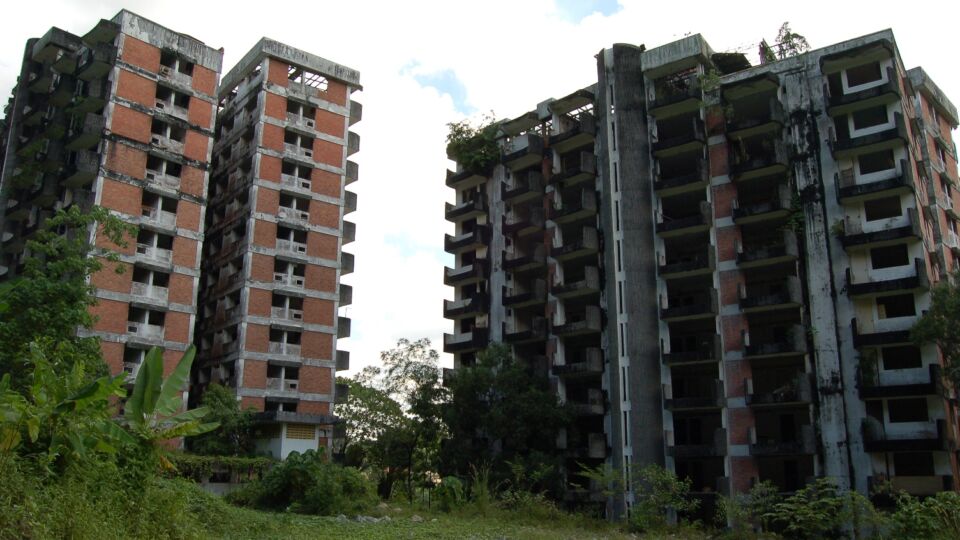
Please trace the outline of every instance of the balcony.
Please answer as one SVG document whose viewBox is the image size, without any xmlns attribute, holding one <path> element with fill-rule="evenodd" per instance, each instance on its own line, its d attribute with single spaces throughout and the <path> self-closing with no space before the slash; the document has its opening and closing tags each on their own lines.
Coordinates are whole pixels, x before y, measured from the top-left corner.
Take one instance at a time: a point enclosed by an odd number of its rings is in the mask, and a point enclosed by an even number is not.
<svg viewBox="0 0 960 540">
<path fill-rule="evenodd" d="M 807 352 L 806 330 L 800 324 L 794 324 L 789 327 L 786 332 L 781 333 L 757 330 L 756 335 L 747 337 L 743 354 L 745 358 L 754 359 L 762 359 L 801 355 Z"/>
<path fill-rule="evenodd" d="M 960 255 L 960 238 L 954 231 L 946 230 L 941 238 L 941 244 L 946 248 L 952 251 L 955 256 Z"/>
<path fill-rule="evenodd" d="M 737 265 L 741 268 L 753 268 L 777 264 L 798 259 L 799 253 L 797 239 L 793 231 L 783 231 L 780 242 L 759 242 L 755 245 L 751 244 L 746 245 L 738 244 Z"/>
<path fill-rule="evenodd" d="M 317 126 L 314 118 L 313 118 L 290 112 L 286 112 L 286 121 L 288 126 L 292 127 L 299 128 L 308 132 L 313 132 Z"/>
<path fill-rule="evenodd" d="M 454 236 L 449 235 L 445 235 L 445 251 L 454 254 L 460 254 L 469 251 L 473 251 L 479 248 L 487 246 L 490 241 L 490 228 L 486 225 L 475 225 L 473 230 Z"/>
<path fill-rule="evenodd" d="M 875 173 L 866 178 L 858 177 L 852 168 L 839 171 L 835 176 L 835 181 L 838 191 L 838 200 L 845 203 L 857 201 L 866 196 L 886 192 L 893 194 L 913 191 L 915 187 L 913 169 L 908 160 L 901 160 L 899 169 L 891 170 L 889 174 Z M 884 175 L 883 179 L 873 180 L 879 174 Z"/>
<path fill-rule="evenodd" d="M 778 140 L 769 140 L 765 139 L 759 144 L 759 148 L 746 149 L 741 152 L 731 151 L 729 159 L 731 177 L 735 180 L 744 180 L 782 173 L 788 169 L 790 163 L 788 150 L 785 144 Z"/>
<path fill-rule="evenodd" d="M 596 131 L 596 120 L 593 114 L 589 112 L 583 112 L 577 116 L 576 120 L 570 123 L 561 132 L 551 136 L 549 140 L 551 149 L 557 153 L 563 153 L 576 148 L 593 142 Z"/>
<path fill-rule="evenodd" d="M 745 114 L 741 111 L 735 111 L 733 117 L 726 120 L 726 131 L 728 136 L 734 138 L 745 138 L 757 135 L 778 132 L 785 123 L 785 115 L 783 107 L 777 98 L 771 97 L 768 101 L 765 109 L 758 114 Z"/>
<path fill-rule="evenodd" d="M 895 218 L 886 221 L 886 227 L 881 229 L 876 225 L 870 225 L 874 230 L 865 230 L 864 224 L 857 219 L 846 218 L 843 222 L 843 229 L 840 239 L 842 244 L 845 248 L 856 247 L 864 247 L 892 242 L 898 240 L 909 238 L 922 239 L 919 216 L 916 208 L 907 208 L 905 224 L 902 218 Z"/>
<path fill-rule="evenodd" d="M 76 76 L 82 80 L 89 81 L 102 78 L 108 74 L 117 55 L 117 49 L 111 45 L 102 44 L 91 48 L 84 48 L 81 53 L 78 62 L 76 70 Z"/>
<path fill-rule="evenodd" d="M 570 448 L 565 451 L 566 457 L 574 459 L 604 459 L 607 455 L 606 435 L 602 433 L 588 433 L 586 440 L 576 444 L 572 444 Z"/>
<path fill-rule="evenodd" d="M 337 316 L 337 339 L 345 339 L 350 337 L 351 333 L 352 320 L 350 318 L 342 316 Z"/>
<path fill-rule="evenodd" d="M 348 384 L 342 383 L 336 383 L 334 387 L 334 404 L 345 404 L 350 392 L 350 388 Z"/>
<path fill-rule="evenodd" d="M 447 170 L 446 175 L 446 185 L 451 188 L 462 190 L 478 186 L 486 183 L 487 179 L 486 173 L 477 171 L 464 170 L 456 172 Z"/>
<path fill-rule="evenodd" d="M 350 351 L 336 350 L 335 369 L 337 371 L 344 371 L 350 369 Z"/>
<path fill-rule="evenodd" d="M 680 236 L 702 232 L 709 230 L 712 219 L 712 205 L 706 201 L 701 201 L 699 205 L 699 213 L 674 219 L 661 215 L 658 216 L 659 219 L 656 225 L 656 231 L 659 236 L 664 237 Z"/>
<path fill-rule="evenodd" d="M 672 300 L 667 299 L 663 304 L 660 311 L 660 319 L 667 322 L 674 322 L 715 317 L 719 310 L 719 303 L 716 289 L 712 288 L 705 291 L 694 294 L 687 293 Z"/>
<path fill-rule="evenodd" d="M 310 217 L 309 211 L 300 209 L 282 206 L 278 207 L 277 217 L 278 221 L 287 224 L 298 226 L 301 228 L 308 226 Z"/>
<path fill-rule="evenodd" d="M 566 261 L 591 256 L 595 256 L 599 249 L 598 233 L 596 229 L 592 227 L 582 227 L 580 236 L 569 241 L 560 240 L 560 245 L 552 247 L 550 255 L 559 261 Z"/>
<path fill-rule="evenodd" d="M 789 216 L 792 210 L 792 198 L 788 187 L 784 184 L 780 184 L 774 197 L 755 203 L 741 205 L 738 199 L 734 199 L 733 219 L 736 224 L 741 225 L 771 220 L 779 220 Z"/>
<path fill-rule="evenodd" d="M 854 298 L 861 297 L 868 297 L 883 293 L 899 291 L 925 290 L 929 288 L 929 283 L 924 260 L 916 257 L 913 265 L 860 272 L 855 273 L 848 267 L 846 271 L 846 289 L 849 296 Z"/>
<path fill-rule="evenodd" d="M 64 174 L 64 185 L 69 188 L 76 188 L 88 185 L 96 178 L 99 173 L 100 154 L 93 152 L 83 151 L 77 153 L 75 163 L 67 165 Z"/>
<path fill-rule="evenodd" d="M 362 119 L 362 112 L 363 108 L 361 103 L 351 100 L 350 102 L 350 106 L 349 125 L 353 125 L 358 122 Z"/>
<path fill-rule="evenodd" d="M 156 286 L 145 283 L 137 282 L 132 282 L 130 294 L 131 296 L 131 303 L 140 302 L 155 305 L 165 305 L 168 300 L 169 289 L 165 287 Z"/>
<path fill-rule="evenodd" d="M 703 159 L 698 158 L 694 169 L 689 172 L 674 172 L 666 173 L 662 172 L 662 166 L 658 164 L 654 177 L 654 189 L 657 194 L 661 196 L 667 196 L 704 189 L 710 183 L 710 174 L 709 169 L 706 163 Z"/>
<path fill-rule="evenodd" d="M 592 266 L 586 266 L 583 270 L 583 275 L 577 280 L 568 282 L 562 281 L 554 284 L 551 289 L 551 293 L 555 296 L 561 299 L 568 299 L 591 295 L 599 294 L 600 290 L 600 275 L 599 268 Z"/>
<path fill-rule="evenodd" d="M 813 385 L 811 381 L 811 375 L 806 373 L 800 373 L 792 380 L 787 383 L 772 389 L 758 391 L 754 389 L 754 379 L 745 379 L 746 396 L 745 398 L 746 404 L 754 408 L 793 406 L 812 403 Z"/>
<path fill-rule="evenodd" d="M 340 270 L 341 276 L 347 275 L 353 273 L 355 268 L 355 257 L 352 253 L 342 252 L 340 254 Z"/>
<path fill-rule="evenodd" d="M 455 268 L 444 267 L 444 284 L 450 286 L 459 286 L 471 284 L 486 280 L 489 273 L 489 265 L 487 259 L 479 259 L 470 264 Z"/>
<path fill-rule="evenodd" d="M 809 425 L 801 425 L 798 433 L 790 437 L 779 436 L 766 437 L 756 433 L 756 428 L 751 428 L 751 433 L 756 441 L 750 445 L 750 454 L 757 457 L 811 455 L 817 452 L 816 438 L 813 426 Z"/>
<path fill-rule="evenodd" d="M 706 135 L 703 121 L 698 117 L 691 119 L 690 129 L 684 133 L 659 139 L 652 143 L 652 147 L 653 155 L 657 158 L 663 158 L 697 150 L 701 150 L 706 143 Z"/>
<path fill-rule="evenodd" d="M 892 126 L 885 130 L 865 135 L 854 137 L 836 135 L 831 139 L 831 143 L 834 159 L 848 158 L 855 154 L 873 152 L 902 145 L 909 141 L 909 134 L 902 113 L 896 112 L 894 116 L 894 122 Z M 842 117 L 841 121 L 846 120 Z"/>
<path fill-rule="evenodd" d="M 291 240 L 278 238 L 276 241 L 275 250 L 278 255 L 286 255 L 302 259 L 307 257 L 307 244 Z"/>
<path fill-rule="evenodd" d="M 280 183 L 282 188 L 286 188 L 294 193 L 298 193 L 311 192 L 312 184 L 311 179 L 288 174 L 281 174 L 281 181 Z"/>
<path fill-rule="evenodd" d="M 666 83 L 655 84 L 655 95 L 648 107 L 650 114 L 658 118 L 672 116 L 679 113 L 697 109 L 701 106 L 702 93 L 699 81 L 693 76 Z"/>
<path fill-rule="evenodd" d="M 143 322 L 139 322 L 127 321 L 127 332 L 130 336 L 153 342 L 157 342 L 163 340 L 164 327 L 159 325 L 154 325 Z"/>
<path fill-rule="evenodd" d="M 176 176 L 169 175 L 159 171 L 148 169 L 145 170 L 145 179 L 149 182 L 174 190 L 179 190 L 181 183 L 181 178 Z"/>
<path fill-rule="evenodd" d="M 667 440 L 673 439 L 672 444 L 668 444 L 667 451 L 668 455 L 677 458 L 724 457 L 727 453 L 727 433 L 725 428 L 716 428 L 711 435 L 711 441 L 706 443 L 692 440 L 684 440 L 678 443 L 675 437 L 667 437 Z"/>
<path fill-rule="evenodd" d="M 664 407 L 671 411 L 703 411 L 719 409 L 724 407 L 726 403 L 723 381 L 715 379 L 699 381 L 697 390 L 689 390 L 676 396 L 671 384 L 663 384 Z"/>
<path fill-rule="evenodd" d="M 780 282 L 770 282 L 740 287 L 740 299 L 739 304 L 742 311 L 746 313 L 752 313 L 778 309 L 798 308 L 802 303 L 802 288 L 799 277 L 790 275 Z"/>
<path fill-rule="evenodd" d="M 515 315 L 502 324 L 503 342 L 511 344 L 521 344 L 546 341 L 547 336 L 547 325 L 545 317 L 533 317 L 528 321 L 520 321 Z"/>
<path fill-rule="evenodd" d="M 524 284 L 518 280 L 514 280 L 514 286 L 510 287 L 504 286 L 502 294 L 504 308 L 521 308 L 544 304 L 546 301 L 546 282 L 542 279 L 536 279 Z"/>
<path fill-rule="evenodd" d="M 445 217 L 447 221 L 458 223 L 470 219 L 474 219 L 482 215 L 486 215 L 489 209 L 486 197 L 481 194 L 473 193 L 465 200 L 455 205 L 449 203 L 445 203 Z"/>
<path fill-rule="evenodd" d="M 104 129 L 105 119 L 102 115 L 89 113 L 84 116 L 83 124 L 73 124 L 65 142 L 65 149 L 72 151 L 77 151 L 90 149 L 94 146 L 99 143 Z"/>
<path fill-rule="evenodd" d="M 602 389 L 588 388 L 585 396 L 578 399 L 569 399 L 566 404 L 570 411 L 576 416 L 602 416 L 605 412 L 605 401 Z"/>
<path fill-rule="evenodd" d="M 561 204 L 559 207 L 555 206 L 550 206 L 550 219 L 559 224 L 569 223 L 596 215 L 597 211 L 597 199 L 595 190 L 591 188 L 584 188 L 580 190 L 579 195 L 573 201 Z"/>
<path fill-rule="evenodd" d="M 268 377 L 266 380 L 266 385 L 265 389 L 269 391 L 290 392 L 298 392 L 299 381 L 295 379 L 294 380 L 272 377 Z"/>
<path fill-rule="evenodd" d="M 539 163 L 543 158 L 543 141 L 540 136 L 533 134 L 525 134 L 513 138 L 507 141 L 503 146 L 501 163 L 512 170 L 519 170 Z"/>
<path fill-rule="evenodd" d="M 906 344 L 911 343 L 910 336 L 910 331 L 917 319 L 916 317 L 899 317 L 876 320 L 866 320 L 858 322 L 857 318 L 852 319 L 851 324 L 853 343 L 856 348 L 898 344 Z"/>
<path fill-rule="evenodd" d="M 691 349 L 675 350 L 671 350 L 662 354 L 662 359 L 663 363 L 669 365 L 692 364 L 717 362 L 723 359 L 722 345 L 720 335 L 704 335 L 699 341 L 701 346 Z"/>
<path fill-rule="evenodd" d="M 179 141 L 164 135 L 154 133 L 151 137 L 152 144 L 161 149 L 174 154 L 182 154 L 184 150 L 184 140 Z"/>
<path fill-rule="evenodd" d="M 861 361 L 861 368 L 858 373 L 858 380 L 859 392 L 862 399 L 879 399 L 903 397 L 938 396 L 946 396 L 941 366 L 937 364 L 928 364 L 927 369 L 919 368 L 906 370 L 878 371 L 876 363 L 871 370 L 864 369 L 865 364 Z"/>
<path fill-rule="evenodd" d="M 311 162 L 313 161 L 313 149 L 312 145 L 309 147 L 303 147 L 298 144 L 288 143 L 284 142 L 284 154 L 294 158 Z"/>
<path fill-rule="evenodd" d="M 156 99 L 154 103 L 156 109 L 159 111 L 180 119 L 185 121 L 189 121 L 189 112 L 187 107 L 180 106 L 175 104 L 172 96 L 169 100 L 160 99 Z"/>
<path fill-rule="evenodd" d="M 503 217 L 503 231 L 504 235 L 515 235 L 519 237 L 528 236 L 543 231 L 545 223 L 544 213 L 543 208 L 536 203 L 513 208 L 508 210 Z"/>
<path fill-rule="evenodd" d="M 824 92 L 828 97 L 828 115 L 834 117 L 847 114 L 855 110 L 899 101 L 901 94 L 897 73 L 891 66 L 886 69 L 886 82 L 866 89 L 836 96 L 830 95 L 829 90 Z"/>
<path fill-rule="evenodd" d="M 341 283 L 339 284 L 338 299 L 338 307 L 342 307 L 352 305 L 353 291 L 352 286 Z"/>
<path fill-rule="evenodd" d="M 489 342 L 488 336 L 489 332 L 487 328 L 474 328 L 473 330 L 465 332 L 453 334 L 444 334 L 444 353 L 459 353 L 475 351 L 486 348 Z"/>
<path fill-rule="evenodd" d="M 140 244 L 138 243 L 136 247 L 137 259 L 146 262 L 152 262 L 160 265 L 167 266 L 172 264 L 172 250 L 165 249 L 145 244 Z"/>
<path fill-rule="evenodd" d="M 270 341 L 268 344 L 268 353 L 275 355 L 280 355 L 300 358 L 301 352 L 301 345 L 291 343 Z"/>
<path fill-rule="evenodd" d="M 356 133 L 348 130 L 347 137 L 347 156 L 351 156 L 356 153 L 360 150 L 360 145 L 361 137 Z"/>
<path fill-rule="evenodd" d="M 161 65 L 158 70 L 158 75 L 162 78 L 186 87 L 192 87 L 192 76 L 181 72 L 178 68 Z"/>
<path fill-rule="evenodd" d="M 598 348 L 586 348 L 581 354 L 574 358 L 570 358 L 565 364 L 554 364 L 552 370 L 554 375 L 568 379 L 572 379 L 598 376 L 603 374 L 604 370 L 604 365 L 602 351 Z"/>
<path fill-rule="evenodd" d="M 141 226 L 145 225 L 149 227 L 157 228 L 170 231 L 176 229 L 176 223 L 177 217 L 175 213 L 161 210 L 157 208 L 147 207 L 142 207 L 140 222 Z"/>
<path fill-rule="evenodd" d="M 662 263 L 658 265 L 658 273 L 661 278 L 666 279 L 673 279 L 689 277 L 698 275 L 711 274 L 716 268 L 716 253 L 713 245 L 708 245 L 704 254 L 687 254 L 683 256 L 679 256 L 673 259 L 661 258 Z"/>
<path fill-rule="evenodd" d="M 874 418 L 868 417 L 863 420 L 862 428 L 864 440 L 864 447 L 867 452 L 910 452 L 933 451 L 952 451 L 956 446 L 955 441 L 950 439 L 948 427 L 945 420 L 940 419 L 923 422 L 914 422 L 895 424 L 884 424 Z"/>
<path fill-rule="evenodd" d="M 542 197 L 544 193 L 544 187 L 545 185 L 542 174 L 538 171 L 526 171 L 510 175 L 510 181 L 501 185 L 501 197 L 504 202 L 514 204 Z"/>
<path fill-rule="evenodd" d="M 504 251 L 503 254 L 502 266 L 504 270 L 509 272 L 518 273 L 544 267 L 546 263 L 546 250 L 543 244 L 534 244 L 531 248 L 523 249 L 518 246 L 514 246 L 514 251 L 511 253 Z"/>
<path fill-rule="evenodd" d="M 284 288 L 303 289 L 305 284 L 305 277 L 281 272 L 276 272 L 273 274 L 274 280 L 274 285 L 278 287 Z"/>
<path fill-rule="evenodd" d="M 568 337 L 593 333 L 599 333 L 602 329 L 602 314 L 599 306 L 587 305 L 582 311 L 566 314 L 565 315 L 561 324 L 556 323 L 557 316 L 554 315 L 553 334 L 564 337 Z"/>
<path fill-rule="evenodd" d="M 488 305 L 488 298 L 486 294 L 474 293 L 458 300 L 444 300 L 443 310 L 444 318 L 449 319 L 457 320 L 470 317 L 475 317 L 486 312 Z"/>
<path fill-rule="evenodd" d="M 559 184 L 565 187 L 569 187 L 589 180 L 593 180 L 596 176 L 596 160 L 595 155 L 591 152 L 583 151 L 578 153 L 576 161 L 572 163 L 566 163 L 566 161 L 562 160 L 565 164 L 562 171 L 552 175 L 549 180 L 551 184 Z"/>
<path fill-rule="evenodd" d="M 303 320 L 303 309 L 296 309 L 284 306 L 273 306 L 271 309 L 271 317 L 275 320 L 280 320 L 302 322 Z"/>
</svg>

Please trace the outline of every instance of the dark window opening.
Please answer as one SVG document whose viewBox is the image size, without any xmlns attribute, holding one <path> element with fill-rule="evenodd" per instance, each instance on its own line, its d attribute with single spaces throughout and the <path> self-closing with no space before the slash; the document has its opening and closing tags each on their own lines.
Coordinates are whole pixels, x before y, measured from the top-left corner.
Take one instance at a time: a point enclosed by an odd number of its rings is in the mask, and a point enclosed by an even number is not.
<svg viewBox="0 0 960 540">
<path fill-rule="evenodd" d="M 901 216 L 903 215 L 900 198 L 899 196 L 893 196 L 870 200 L 864 202 L 864 208 L 866 221 L 873 221 Z"/>
<path fill-rule="evenodd" d="M 893 453 L 894 474 L 897 476 L 933 476 L 935 473 L 933 454 L 930 452 L 912 452 L 908 453 Z"/>
<path fill-rule="evenodd" d="M 893 149 L 883 151 L 864 154 L 859 156 L 858 159 L 860 174 L 868 174 L 893 169 L 895 168 L 895 159 Z"/>
<path fill-rule="evenodd" d="M 908 248 L 906 244 L 900 244 L 889 246 L 870 249 L 871 265 L 873 269 L 880 269 L 903 266 L 909 264 Z"/>
<path fill-rule="evenodd" d="M 925 422 L 929 420 L 926 398 L 907 398 L 905 399 L 892 399 L 887 402 L 889 418 L 890 423 L 921 422 Z"/>
<path fill-rule="evenodd" d="M 851 68 L 846 70 L 848 86 L 854 87 L 877 81 L 882 79 L 882 71 L 878 62 L 871 63 Z"/>
<path fill-rule="evenodd" d="M 916 315 L 914 296 L 912 293 L 907 293 L 877 298 L 877 303 L 880 319 L 912 316 Z"/>
<path fill-rule="evenodd" d="M 875 126 L 884 124 L 888 122 L 888 117 L 886 105 L 859 110 L 852 113 L 853 123 L 854 129 L 859 130 Z"/>
<path fill-rule="evenodd" d="M 907 346 L 900 346 L 886 347 L 881 350 L 883 365 L 884 370 L 893 370 L 918 368 L 922 366 L 921 350 L 915 346 L 905 345 Z"/>
</svg>

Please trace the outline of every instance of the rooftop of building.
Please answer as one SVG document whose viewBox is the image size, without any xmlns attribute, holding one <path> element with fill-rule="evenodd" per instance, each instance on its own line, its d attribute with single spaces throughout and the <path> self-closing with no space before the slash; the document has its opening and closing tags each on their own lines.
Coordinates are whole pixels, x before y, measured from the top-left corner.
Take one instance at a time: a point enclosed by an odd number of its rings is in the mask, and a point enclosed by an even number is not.
<svg viewBox="0 0 960 540">
<path fill-rule="evenodd" d="M 189 35 L 177 32 L 130 11 L 124 9 L 119 12 L 109 21 L 103 20 L 89 33 L 84 38 L 96 31 L 107 23 L 117 24 L 120 31 L 162 49 L 174 50 L 196 64 L 202 66 L 218 73 L 222 70 L 223 49 L 214 49 L 203 42 Z"/>
</svg>

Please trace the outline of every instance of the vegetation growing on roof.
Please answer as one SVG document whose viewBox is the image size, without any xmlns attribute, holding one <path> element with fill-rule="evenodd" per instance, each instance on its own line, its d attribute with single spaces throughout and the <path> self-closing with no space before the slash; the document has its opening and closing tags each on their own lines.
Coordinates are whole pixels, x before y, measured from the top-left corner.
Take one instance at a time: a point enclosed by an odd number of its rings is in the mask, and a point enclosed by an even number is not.
<svg viewBox="0 0 960 540">
<path fill-rule="evenodd" d="M 448 156 L 458 162 L 464 170 L 475 172 L 485 171 L 492 167 L 499 158 L 499 148 L 496 141 L 496 135 L 499 124 L 492 113 L 485 115 L 479 125 L 475 126 L 467 119 L 447 124 L 449 131 L 446 139 Z"/>
</svg>

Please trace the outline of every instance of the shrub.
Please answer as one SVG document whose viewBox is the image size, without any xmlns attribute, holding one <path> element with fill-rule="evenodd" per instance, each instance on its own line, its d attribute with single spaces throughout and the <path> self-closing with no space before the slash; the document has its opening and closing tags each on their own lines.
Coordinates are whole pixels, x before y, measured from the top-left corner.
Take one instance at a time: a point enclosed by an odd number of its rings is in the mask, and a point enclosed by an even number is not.
<svg viewBox="0 0 960 540">
<path fill-rule="evenodd" d="M 439 509 L 444 512 L 449 512 L 453 509 L 461 506 L 464 500 L 464 492 L 463 483 L 456 477 L 449 476 L 442 479 L 442 482 L 433 491 Z"/>
<path fill-rule="evenodd" d="M 934 496 L 921 500 L 906 494 L 901 494 L 898 498 L 897 509 L 891 517 L 893 522 L 891 537 L 907 539 L 953 539 L 960 538 L 960 494 L 953 492 L 941 492 Z"/>
<path fill-rule="evenodd" d="M 309 450 L 301 454 L 293 452 L 282 462 L 271 468 L 261 481 L 250 483 L 230 497 L 231 502 L 264 508 L 319 515 L 358 514 L 368 509 L 376 503 L 374 484 L 355 468 L 345 467 L 329 462 L 321 452 Z"/>
<path fill-rule="evenodd" d="M 786 499 L 773 505 L 773 508 L 762 517 L 780 528 L 785 538 L 801 540 L 805 539 L 842 538 L 846 535 L 842 529 L 850 514 L 845 498 L 832 479 L 820 478 L 798 491 Z"/>
<path fill-rule="evenodd" d="M 670 512 L 687 513 L 695 511 L 700 502 L 689 497 L 691 483 L 689 479 L 680 479 L 671 471 L 656 465 L 648 465 L 639 471 L 635 484 L 635 502 L 629 523 L 632 530 L 639 532 L 658 529 L 666 526 L 668 522 L 668 516 Z"/>
</svg>

